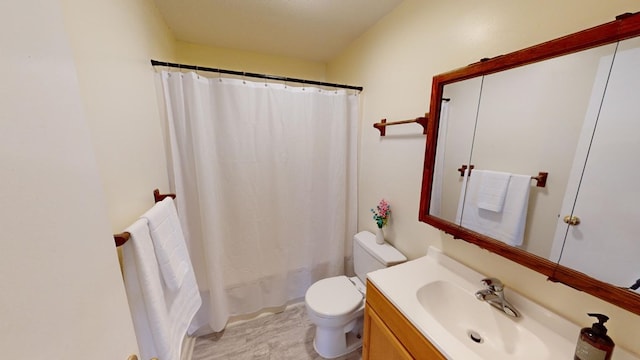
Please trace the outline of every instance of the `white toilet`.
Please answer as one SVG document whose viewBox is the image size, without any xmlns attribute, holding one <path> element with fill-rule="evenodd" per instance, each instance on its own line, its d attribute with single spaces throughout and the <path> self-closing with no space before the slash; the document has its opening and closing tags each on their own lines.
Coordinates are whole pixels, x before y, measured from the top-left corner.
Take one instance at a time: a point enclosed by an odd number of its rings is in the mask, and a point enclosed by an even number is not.
<svg viewBox="0 0 640 360">
<path fill-rule="evenodd" d="M 343 276 L 338 276 L 320 280 L 310 286 L 305 295 L 305 300 L 308 317 L 317 326 L 314 341 L 314 348 L 319 355 L 328 359 L 339 357 L 357 349 L 362 345 L 362 332 L 365 301 L 364 300 L 366 276 L 370 272 L 404 262 L 408 259 L 396 249 L 387 243 L 380 245 L 376 243 L 375 235 L 367 231 L 363 231 L 354 236 L 353 247 L 353 255 L 355 272 L 357 276 L 350 278 Z"/>
</svg>

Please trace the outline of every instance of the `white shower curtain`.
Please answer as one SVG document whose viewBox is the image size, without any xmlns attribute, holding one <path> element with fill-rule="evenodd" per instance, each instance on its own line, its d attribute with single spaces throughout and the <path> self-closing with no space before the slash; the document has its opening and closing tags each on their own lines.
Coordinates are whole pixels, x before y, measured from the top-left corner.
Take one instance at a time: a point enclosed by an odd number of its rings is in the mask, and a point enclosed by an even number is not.
<svg viewBox="0 0 640 360">
<path fill-rule="evenodd" d="M 178 208 L 204 304 L 196 319 L 200 325 L 208 325 L 214 332 L 223 329 L 230 316 L 248 314 L 303 297 L 307 288 L 316 280 L 345 273 L 344 263 L 351 255 L 351 239 L 356 230 L 356 157 L 358 97 L 343 90 L 331 91 L 225 78 L 206 78 L 193 73 L 161 72 L 160 76 L 164 96 L 170 179 L 172 190 L 176 192 Z"/>
</svg>

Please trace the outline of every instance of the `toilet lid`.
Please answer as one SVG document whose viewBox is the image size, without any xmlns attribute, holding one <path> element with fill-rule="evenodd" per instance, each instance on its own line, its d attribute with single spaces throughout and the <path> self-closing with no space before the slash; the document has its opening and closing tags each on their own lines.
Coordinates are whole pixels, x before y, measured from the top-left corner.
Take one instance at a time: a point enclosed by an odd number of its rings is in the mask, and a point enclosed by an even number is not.
<svg viewBox="0 0 640 360">
<path fill-rule="evenodd" d="M 362 299 L 362 295 L 350 281 L 346 276 L 338 276 L 320 280 L 312 285 L 306 292 L 305 300 L 307 305 L 316 313 L 321 316 L 328 317 L 335 317 L 347 314 L 355 310 L 361 305 Z"/>
</svg>

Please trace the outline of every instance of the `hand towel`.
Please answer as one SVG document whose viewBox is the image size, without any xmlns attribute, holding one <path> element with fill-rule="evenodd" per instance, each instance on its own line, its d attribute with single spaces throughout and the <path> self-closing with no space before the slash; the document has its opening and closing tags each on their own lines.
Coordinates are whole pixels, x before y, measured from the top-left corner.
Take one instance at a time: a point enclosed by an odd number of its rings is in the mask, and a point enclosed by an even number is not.
<svg viewBox="0 0 640 360">
<path fill-rule="evenodd" d="M 179 360 L 183 341 L 195 314 L 201 305 L 201 300 L 192 270 L 183 277 L 182 285 L 178 291 L 171 291 L 165 286 L 160 272 L 148 226 L 148 221 L 142 218 L 126 229 L 131 235 L 130 240 L 122 246 L 124 282 L 140 353 L 142 359 L 149 359 L 155 357 L 165 360 Z"/>
<path fill-rule="evenodd" d="M 479 208 L 495 212 L 501 212 L 503 208 L 511 176 L 510 173 L 492 171 L 488 170 L 474 170 L 473 174 L 476 179 L 473 180 L 478 182 L 477 204 Z"/>
<path fill-rule="evenodd" d="M 473 176 L 466 179 L 466 184 L 461 191 L 456 222 L 462 226 L 514 246 L 523 245 L 524 235 L 528 206 L 529 192 L 531 184 L 531 177 L 526 175 L 511 174 L 502 211 L 498 213 L 478 207 L 478 195 L 479 181 Z"/>
<path fill-rule="evenodd" d="M 156 204 L 142 216 L 142 218 L 148 219 L 149 229 L 155 252 L 163 279 L 167 287 L 172 291 L 176 291 L 181 287 L 185 276 L 191 267 L 185 240 L 175 206 L 172 198 L 168 197 Z"/>
</svg>

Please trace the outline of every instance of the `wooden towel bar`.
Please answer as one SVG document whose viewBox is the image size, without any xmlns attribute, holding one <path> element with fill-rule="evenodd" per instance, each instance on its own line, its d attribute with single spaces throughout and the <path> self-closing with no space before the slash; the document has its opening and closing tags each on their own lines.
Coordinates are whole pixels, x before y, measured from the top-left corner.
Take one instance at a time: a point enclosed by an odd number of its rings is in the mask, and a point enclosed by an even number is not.
<svg viewBox="0 0 640 360">
<path fill-rule="evenodd" d="M 387 122 L 387 119 L 382 119 L 381 122 L 373 124 L 372 126 L 380 131 L 380 136 L 386 136 L 386 127 L 389 126 L 404 124 L 415 123 L 422 125 L 423 129 L 423 134 L 427 134 L 428 113 L 426 113 L 424 117 L 418 117 L 414 119 L 397 121 L 391 122 Z"/>
<path fill-rule="evenodd" d="M 128 232 L 122 232 L 124 233 L 114 234 L 113 236 L 115 243 L 116 247 L 119 247 L 125 244 L 130 238 L 131 234 Z M 169 197 L 175 199 L 176 195 L 174 194 L 160 194 L 159 189 L 155 189 L 153 192 L 154 198 L 155 203 L 162 201 L 164 198 Z"/>
<path fill-rule="evenodd" d="M 548 172 L 539 172 L 537 176 L 531 176 L 531 180 L 536 180 L 536 186 L 539 187 L 546 187 L 546 184 L 548 176 Z M 469 167 L 466 165 L 462 165 L 461 167 L 457 169 L 461 176 L 464 176 L 465 171 L 469 168 L 469 176 L 471 175 L 471 171 L 474 169 L 474 165 L 470 165 Z"/>
</svg>

